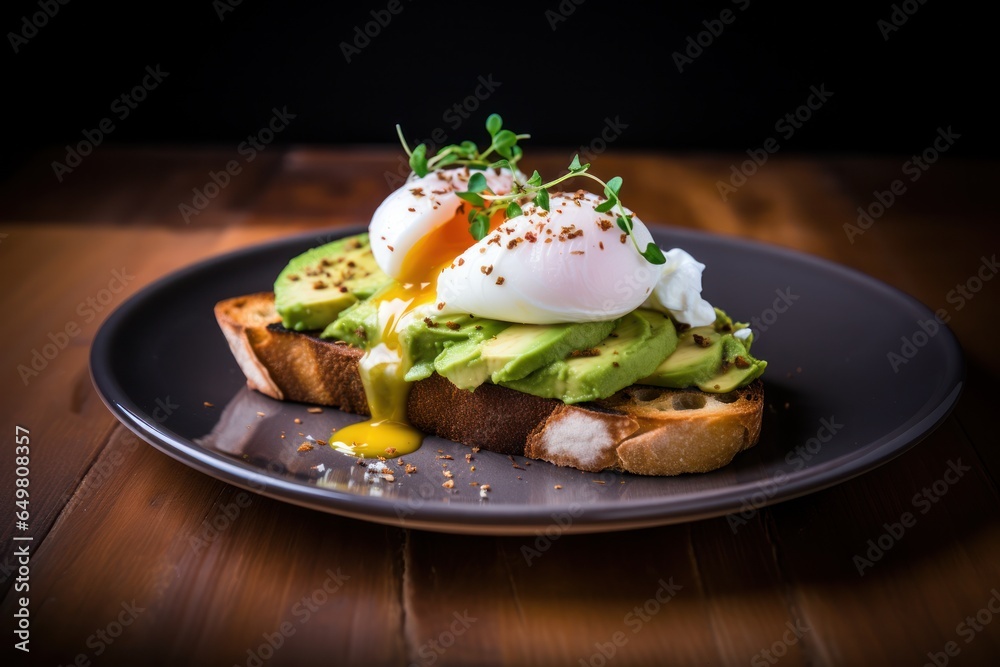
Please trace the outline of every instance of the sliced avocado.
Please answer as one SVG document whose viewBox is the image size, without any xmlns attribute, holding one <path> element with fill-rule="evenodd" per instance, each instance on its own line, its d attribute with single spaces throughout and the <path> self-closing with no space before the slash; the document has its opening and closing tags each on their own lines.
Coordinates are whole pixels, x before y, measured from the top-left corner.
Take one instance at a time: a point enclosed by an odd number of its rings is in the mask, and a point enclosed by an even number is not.
<svg viewBox="0 0 1000 667">
<path fill-rule="evenodd" d="M 481 345 L 472 340 L 452 346 L 435 361 L 434 369 L 462 389 L 473 389 L 488 380 L 498 383 L 504 381 L 521 379 L 535 370 L 565 357 L 575 350 L 588 349 L 604 340 L 613 329 L 616 321 L 604 322 L 576 323 L 549 325 L 508 324 L 504 328 L 495 330 L 489 338 L 480 337 Z"/>
<path fill-rule="evenodd" d="M 435 370 L 462 388 L 473 388 L 481 384 L 484 378 L 476 381 L 479 371 L 477 363 L 480 349 L 484 343 L 510 326 L 507 322 L 473 317 L 469 315 L 430 317 L 421 322 L 412 323 L 404 333 L 411 356 L 412 367 L 405 377 L 406 381 L 415 381 L 430 376 Z"/>
<path fill-rule="evenodd" d="M 517 380 L 554 361 L 565 359 L 571 352 L 591 349 L 606 339 L 614 329 L 619 321 L 613 321 L 541 325 L 518 324 L 510 327 L 484 345 L 481 357 L 492 370 L 490 377 L 494 383 Z"/>
<path fill-rule="evenodd" d="M 367 348 L 367 342 L 375 336 L 377 327 L 377 305 L 375 301 L 369 298 L 355 303 L 341 311 L 337 318 L 324 329 L 320 335 L 321 338 L 341 340 L 357 347 Z"/>
<path fill-rule="evenodd" d="M 625 315 L 606 339 L 592 349 L 574 352 L 567 358 L 553 362 L 518 380 L 503 382 L 502 385 L 526 393 L 548 398 L 557 398 L 567 403 L 577 403 L 606 397 L 648 375 L 673 351 L 677 344 L 677 335 L 673 324 L 668 317 L 658 312 L 641 309 Z"/>
<path fill-rule="evenodd" d="M 312 249 L 293 259 L 279 275 L 274 285 L 275 305 L 285 327 L 297 331 L 322 329 L 334 321 L 340 312 L 360 300 L 370 296 L 390 279 L 378 267 L 371 252 L 367 233 L 335 241 Z"/>
<path fill-rule="evenodd" d="M 762 374 L 767 366 L 767 362 L 753 358 L 746 349 L 742 342 L 730 335 L 723 337 L 723 360 L 716 374 L 712 377 L 697 383 L 698 387 L 704 391 L 714 393 L 725 393 L 750 383 Z"/>
<path fill-rule="evenodd" d="M 683 388 L 690 387 L 713 378 L 722 364 L 723 354 L 723 335 L 716 332 L 712 326 L 690 328 L 680 334 L 677 347 L 650 375 L 642 379 L 639 383 L 672 388 Z"/>
</svg>

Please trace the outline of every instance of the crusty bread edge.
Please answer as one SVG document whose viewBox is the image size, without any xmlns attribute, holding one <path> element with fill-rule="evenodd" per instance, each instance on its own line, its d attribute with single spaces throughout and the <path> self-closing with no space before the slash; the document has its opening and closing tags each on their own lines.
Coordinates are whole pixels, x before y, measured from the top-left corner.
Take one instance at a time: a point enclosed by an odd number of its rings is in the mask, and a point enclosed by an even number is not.
<svg viewBox="0 0 1000 667">
<path fill-rule="evenodd" d="M 487 384 L 470 393 L 460 389 L 437 375 L 414 384 L 408 407 L 409 419 L 422 430 L 469 445 L 507 454 L 516 454 L 593 472 L 610 469 L 644 475 L 662 476 L 711 471 L 730 463 L 738 453 L 753 446 L 759 439 L 763 410 L 763 389 L 760 381 L 722 397 L 693 390 L 672 390 L 636 385 L 595 404 L 570 405 Z M 274 312 L 272 293 L 260 293 L 224 300 L 215 306 L 216 318 L 250 388 L 276 399 L 320 404 L 367 416 L 368 408 L 357 368 L 361 350 L 273 326 L 279 319 Z M 695 410 L 671 407 L 703 400 L 705 408 Z"/>
</svg>

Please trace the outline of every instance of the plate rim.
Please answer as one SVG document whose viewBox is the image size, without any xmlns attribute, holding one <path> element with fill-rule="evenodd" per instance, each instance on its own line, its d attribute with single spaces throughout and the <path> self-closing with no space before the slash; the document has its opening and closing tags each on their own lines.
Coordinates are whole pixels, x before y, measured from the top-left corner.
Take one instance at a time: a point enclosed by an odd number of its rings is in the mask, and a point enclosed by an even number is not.
<svg viewBox="0 0 1000 667">
<path fill-rule="evenodd" d="M 138 436 L 172 458 L 204 474 L 255 493 L 316 510 L 399 527 L 464 534 L 531 535 L 553 523 L 553 516 L 576 510 L 578 503 L 535 505 L 492 505 L 488 501 L 478 503 L 434 504 L 425 502 L 417 509 L 406 508 L 406 499 L 362 496 L 272 476 L 255 467 L 204 448 L 158 424 L 131 400 L 110 369 L 111 340 L 134 310 L 174 284 L 213 266 L 312 238 L 332 240 L 367 230 L 365 226 L 355 225 L 288 235 L 208 257 L 159 277 L 124 301 L 103 321 L 91 345 L 89 361 L 91 379 L 101 399 L 116 418 Z M 953 411 L 965 385 L 966 367 L 960 344 L 949 327 L 942 326 L 947 365 L 955 368 L 954 384 L 939 385 L 951 390 L 937 390 L 914 416 L 881 438 L 864 444 L 845 462 L 843 456 L 824 465 L 786 473 L 780 489 L 753 507 L 761 508 L 827 489 L 879 467 L 915 446 L 934 431 Z M 738 512 L 742 503 L 763 485 L 761 478 L 664 501 L 660 498 L 631 499 L 619 507 L 603 505 L 588 512 L 587 508 L 567 526 L 560 528 L 561 534 L 616 531 L 701 520 Z M 682 240 L 686 238 L 777 255 L 835 273 L 841 278 L 873 288 L 931 317 L 931 309 L 911 295 L 862 272 L 830 260 L 768 242 L 665 225 L 647 224 L 652 233 Z M 402 507 L 410 516 L 399 516 Z"/>
</svg>

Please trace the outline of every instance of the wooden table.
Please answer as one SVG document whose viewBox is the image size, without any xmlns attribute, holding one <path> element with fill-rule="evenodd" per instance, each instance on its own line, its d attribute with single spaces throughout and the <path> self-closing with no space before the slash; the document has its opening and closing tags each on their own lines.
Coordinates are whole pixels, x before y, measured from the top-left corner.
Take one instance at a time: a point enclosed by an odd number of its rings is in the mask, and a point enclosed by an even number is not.
<svg viewBox="0 0 1000 667">
<path fill-rule="evenodd" d="M 237 153 L 231 150 L 116 149 L 104 145 L 59 184 L 48 165 L 58 154 L 41 154 L 0 187 L 0 262 L 3 290 L 3 494 L 8 513 L 13 497 L 15 424 L 31 430 L 30 527 L 25 534 L 5 518 L 2 539 L 4 649 L 10 652 L 18 600 L 14 534 L 31 535 L 31 664 L 214 665 L 381 664 L 620 664 L 997 664 L 1000 643 L 1000 586 L 1000 456 L 994 423 L 1000 370 L 995 331 L 1000 280 L 987 282 L 950 321 L 967 354 L 968 386 L 955 412 L 924 443 L 873 472 L 828 490 L 759 511 L 736 535 L 724 518 L 624 533 L 562 537 L 529 566 L 519 550 L 533 538 L 462 537 L 399 529 L 327 515 L 249 494 L 185 467 L 134 438 L 103 406 L 88 377 L 88 349 L 100 321 L 129 294 L 168 272 L 202 258 L 297 231 L 366 221 L 390 188 L 384 175 L 399 167 L 396 150 L 267 149 L 187 223 L 178 209 Z M 934 165 L 852 244 L 843 227 L 903 175 L 904 156 L 881 159 L 774 157 L 725 204 L 715 186 L 744 156 L 605 155 L 596 159 L 598 173 L 623 175 L 630 205 L 648 220 L 767 241 L 842 262 L 909 292 L 933 309 L 949 306 L 949 290 L 968 281 L 999 248 L 994 184 L 1000 173 L 998 162 L 943 160 Z M 860 577 L 854 559 L 901 516 L 956 458 L 972 468 Z M 71 324 L 80 328 L 26 387 L 16 369 Z M 191 542 L 228 511 L 229 526 L 196 550 Z M 568 163 L 569 154 L 551 153 L 531 164 L 548 174 Z M 684 586 L 667 604 L 652 603 L 663 581 Z"/>
</svg>

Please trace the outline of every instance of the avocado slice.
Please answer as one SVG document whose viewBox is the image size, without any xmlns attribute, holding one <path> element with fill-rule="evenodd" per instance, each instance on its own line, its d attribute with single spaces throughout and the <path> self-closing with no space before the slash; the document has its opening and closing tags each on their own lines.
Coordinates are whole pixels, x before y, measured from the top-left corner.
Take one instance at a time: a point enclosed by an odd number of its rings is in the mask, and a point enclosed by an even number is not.
<svg viewBox="0 0 1000 667">
<path fill-rule="evenodd" d="M 421 322 L 410 325 L 405 334 L 411 357 L 412 367 L 405 377 L 406 381 L 414 381 L 428 377 L 435 371 L 444 376 L 461 388 L 468 389 L 474 388 L 484 381 L 478 360 L 483 344 L 510 327 L 509 323 L 490 319 L 476 318 L 470 315 L 431 317 Z"/>
<path fill-rule="evenodd" d="M 390 280 L 378 267 L 372 254 L 367 233 L 336 240 L 312 249 L 293 259 L 279 275 L 274 285 L 275 305 L 285 327 L 297 331 L 304 331 L 322 329 L 334 321 L 340 312 L 360 300 L 368 297 Z"/>
<path fill-rule="evenodd" d="M 723 337 L 723 359 L 718 370 L 714 376 L 696 383 L 698 387 L 704 391 L 714 393 L 725 393 L 748 384 L 761 375 L 767 366 L 767 362 L 753 358 L 749 353 L 743 343 L 730 335 Z"/>
<path fill-rule="evenodd" d="M 320 338 L 341 340 L 357 347 L 366 348 L 368 340 L 374 337 L 377 327 L 377 304 L 371 298 L 358 301 L 344 309 L 320 334 Z"/>
<path fill-rule="evenodd" d="M 747 345 L 729 333 L 721 333 L 717 322 L 715 326 L 696 327 L 685 331 L 680 335 L 677 349 L 669 356 L 648 376 L 638 383 L 678 389 L 696 386 L 704 391 L 712 393 L 724 393 L 748 384 L 762 374 L 767 364 L 750 356 Z M 731 324 L 721 331 L 743 328 L 738 323 L 735 327 Z"/>
<path fill-rule="evenodd" d="M 680 334 L 676 349 L 648 376 L 639 381 L 643 384 L 672 388 L 684 388 L 693 386 L 713 378 L 722 364 L 723 356 L 723 335 L 719 333 L 711 326 L 690 328 Z"/>
<path fill-rule="evenodd" d="M 513 324 L 496 331 L 479 345 L 469 342 L 453 346 L 444 352 L 434 363 L 435 370 L 463 389 L 473 389 L 488 380 L 498 383 L 522 378 L 539 368 L 562 359 L 575 350 L 588 349 L 604 340 L 615 327 L 616 321 L 546 325 Z"/>
<path fill-rule="evenodd" d="M 625 315 L 606 339 L 592 349 L 573 352 L 568 358 L 555 361 L 520 379 L 499 383 L 504 386 L 536 396 L 559 399 L 567 403 L 576 403 L 604 398 L 650 374 L 677 345 L 677 335 L 673 324 L 667 316 L 655 311 L 640 309 Z"/>
</svg>

